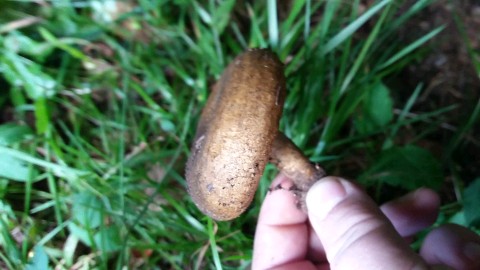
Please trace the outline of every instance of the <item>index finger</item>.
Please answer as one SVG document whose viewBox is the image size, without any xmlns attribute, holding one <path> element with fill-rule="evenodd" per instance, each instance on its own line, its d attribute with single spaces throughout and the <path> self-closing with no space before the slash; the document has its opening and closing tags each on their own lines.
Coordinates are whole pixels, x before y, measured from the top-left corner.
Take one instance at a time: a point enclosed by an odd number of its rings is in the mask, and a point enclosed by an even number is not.
<svg viewBox="0 0 480 270">
<path fill-rule="evenodd" d="M 285 265 L 291 263 L 306 263 L 305 258 L 307 254 L 308 244 L 308 227 L 306 221 L 308 216 L 296 207 L 296 199 L 293 193 L 289 190 L 293 185 L 292 181 L 285 176 L 280 174 L 272 183 L 271 188 L 264 201 L 261 209 L 255 235 L 253 259 L 252 269 L 261 269 L 272 268 Z"/>
</svg>

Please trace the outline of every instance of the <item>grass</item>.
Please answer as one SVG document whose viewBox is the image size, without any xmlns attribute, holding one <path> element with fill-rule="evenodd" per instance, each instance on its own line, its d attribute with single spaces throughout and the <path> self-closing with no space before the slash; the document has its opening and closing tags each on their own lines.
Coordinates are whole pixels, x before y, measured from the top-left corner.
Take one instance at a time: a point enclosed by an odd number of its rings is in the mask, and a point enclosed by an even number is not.
<svg viewBox="0 0 480 270">
<path fill-rule="evenodd" d="M 423 185 L 439 189 L 459 160 L 439 160 L 431 153 L 415 145 L 418 140 L 438 131 L 440 123 L 456 105 L 422 113 L 411 111 L 423 86 L 398 93 L 388 83 L 389 79 L 427 52 L 426 42 L 441 33 L 442 27 L 434 29 L 408 44 L 399 42 L 396 36 L 401 26 L 434 1 L 422 0 L 404 9 L 402 1 L 377 1 L 365 11 L 359 1 L 293 1 L 287 10 L 275 1 L 236 2 L 231 0 L 223 1 L 125 1 L 63 1 L 3 1 L 0 29 L 0 109 L 0 188 L 0 268 L 15 269 L 71 269 L 121 269 L 125 267 L 139 269 L 240 269 L 248 267 L 252 253 L 253 235 L 258 211 L 275 169 L 268 165 L 254 201 L 248 212 L 232 222 L 215 222 L 199 212 L 185 191 L 184 168 L 200 111 L 212 85 L 235 55 L 251 47 L 270 47 L 287 63 L 288 93 L 280 128 L 315 161 L 321 162 L 330 173 L 355 178 L 374 191 L 378 200 L 391 199 L 400 194 L 388 191 L 388 187 L 399 187 L 403 192 Z M 455 152 L 478 118 L 478 105 L 470 119 L 452 138 L 444 153 Z M 471 217 L 478 213 L 463 209 L 461 197 L 443 207 L 440 224 L 469 211 Z M 466 184 L 473 180 L 457 178 L 455 188 L 461 195 Z M 414 137 L 406 138 L 402 132 L 412 128 Z M 399 103 L 398 95 L 409 96 L 406 103 Z M 475 220 L 470 218 L 462 223 L 473 226 Z"/>
</svg>

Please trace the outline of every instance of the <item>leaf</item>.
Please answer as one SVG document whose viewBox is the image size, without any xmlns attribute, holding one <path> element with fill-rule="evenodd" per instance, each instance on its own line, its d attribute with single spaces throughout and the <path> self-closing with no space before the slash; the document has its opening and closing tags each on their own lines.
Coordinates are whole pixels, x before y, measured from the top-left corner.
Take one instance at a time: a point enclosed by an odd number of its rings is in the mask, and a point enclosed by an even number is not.
<svg viewBox="0 0 480 270">
<path fill-rule="evenodd" d="M 0 67 L 5 75 L 5 77 L 11 85 L 24 87 L 29 97 L 34 100 L 39 99 L 37 98 L 52 97 L 55 93 L 56 81 L 49 75 L 43 72 L 41 66 L 9 51 L 5 51 L 3 54 L 4 59 L 0 59 Z"/>
<path fill-rule="evenodd" d="M 1 200 L 0 201 L 0 218 L 4 221 L 2 222 L 8 223 L 15 219 L 15 215 L 10 205 L 7 203 Z"/>
<path fill-rule="evenodd" d="M 51 33 L 46 29 L 40 26 L 39 31 L 40 35 L 47 41 L 59 48 L 70 54 L 73 57 L 82 60 L 87 60 L 87 58 L 85 54 L 84 54 L 79 50 L 71 46 L 64 40 L 58 39 Z"/>
<path fill-rule="evenodd" d="M 71 233 L 70 233 L 66 239 L 65 243 L 63 246 L 63 252 L 62 256 L 65 261 L 67 265 L 72 265 L 74 260 L 76 250 L 77 250 L 79 239 L 75 234 Z"/>
<path fill-rule="evenodd" d="M 463 203 L 465 215 L 466 220 L 469 226 L 480 226 L 480 176 L 464 190 L 464 196 Z"/>
<path fill-rule="evenodd" d="M 100 228 L 92 237 L 92 232 L 72 222 L 67 226 L 71 234 L 78 238 L 81 242 L 90 247 L 95 247 L 99 250 L 106 252 L 118 251 L 121 247 L 122 240 L 121 239 L 121 235 L 118 227 L 116 226 L 104 227 Z"/>
<path fill-rule="evenodd" d="M 100 230 L 95 234 L 94 239 L 97 248 L 103 252 L 107 252 L 118 251 L 121 247 L 121 238 L 120 240 L 121 235 L 117 226 L 112 226 L 108 227 L 105 227 Z"/>
<path fill-rule="evenodd" d="M 70 233 L 76 237 L 84 244 L 90 247 L 92 247 L 92 243 L 91 238 L 89 232 L 85 229 L 79 226 L 72 222 L 68 224 L 68 229 Z"/>
<path fill-rule="evenodd" d="M 8 123 L 0 125 L 0 145 L 4 145 L 5 146 L 13 144 L 21 141 L 26 137 L 29 135 L 33 135 L 31 129 L 27 126 L 14 124 L 12 123 Z"/>
<path fill-rule="evenodd" d="M 234 6 L 236 1 L 232 0 L 229 0 L 225 1 L 220 1 L 218 5 L 220 5 L 218 7 L 213 14 L 213 18 L 214 26 L 217 29 L 218 33 L 223 33 L 224 29 L 225 29 L 229 22 L 231 22 L 231 16 L 230 14 Z"/>
<path fill-rule="evenodd" d="M 47 132 L 50 123 L 49 118 L 48 107 L 46 98 L 40 97 L 35 101 L 35 120 L 37 132 L 39 134 L 43 134 Z"/>
<path fill-rule="evenodd" d="M 43 61 L 46 57 L 52 53 L 54 46 L 46 42 L 38 42 L 34 40 L 27 36 L 26 36 L 19 32 L 14 31 L 4 38 L 4 45 L 6 49 L 16 53 L 20 53 L 31 56 L 40 61 Z"/>
<path fill-rule="evenodd" d="M 0 177 L 4 177 L 16 181 L 25 182 L 29 179 L 30 175 L 28 164 L 12 156 L 7 153 L 2 153 L 0 150 Z"/>
<path fill-rule="evenodd" d="M 103 207 L 102 203 L 99 198 L 90 193 L 85 192 L 77 194 L 73 197 L 73 207 L 72 211 L 73 217 L 78 222 L 87 229 L 93 229 L 97 228 L 101 225 L 102 219 L 102 214 L 101 210 Z"/>
<path fill-rule="evenodd" d="M 446 222 L 455 224 L 460 225 L 465 227 L 468 226 L 468 222 L 466 221 L 465 212 L 466 211 L 459 211 L 449 218 Z"/>
<path fill-rule="evenodd" d="M 439 188 L 443 181 L 443 176 L 440 164 L 431 153 L 419 147 L 411 145 L 403 147 L 392 147 L 382 152 L 376 162 L 360 177 L 360 181 L 378 181 L 411 190 L 421 187 L 429 187 L 435 189 Z"/>
<path fill-rule="evenodd" d="M 0 179 L 0 200 L 4 198 L 8 194 L 8 190 L 9 180 L 5 179 Z M 0 202 L 1 204 L 1 200 Z"/>
<path fill-rule="evenodd" d="M 162 119 L 160 122 L 160 127 L 166 132 L 170 132 L 174 133 L 176 128 L 175 129 L 175 124 L 171 121 L 167 119 Z"/>
<path fill-rule="evenodd" d="M 48 267 L 49 261 L 48 256 L 47 254 L 42 246 L 36 246 L 33 253 L 34 255 L 33 257 L 28 264 L 25 269 L 27 270 L 48 269 L 50 268 Z"/>
<path fill-rule="evenodd" d="M 89 175 L 90 173 L 86 171 L 83 171 L 71 168 L 64 165 L 61 165 L 43 160 L 35 157 L 26 153 L 0 145 L 0 156 L 4 155 L 8 155 L 23 162 L 32 164 L 37 165 L 46 169 L 52 170 L 52 171 L 56 176 L 64 178 L 68 180 L 72 181 L 72 183 L 80 177 Z"/>
<path fill-rule="evenodd" d="M 360 117 L 357 118 L 355 123 L 357 128 L 360 133 L 364 134 L 368 134 L 386 126 L 390 123 L 393 118 L 393 101 L 389 94 L 389 90 L 383 83 L 379 82 L 366 95 L 363 104 L 363 112 Z"/>
</svg>

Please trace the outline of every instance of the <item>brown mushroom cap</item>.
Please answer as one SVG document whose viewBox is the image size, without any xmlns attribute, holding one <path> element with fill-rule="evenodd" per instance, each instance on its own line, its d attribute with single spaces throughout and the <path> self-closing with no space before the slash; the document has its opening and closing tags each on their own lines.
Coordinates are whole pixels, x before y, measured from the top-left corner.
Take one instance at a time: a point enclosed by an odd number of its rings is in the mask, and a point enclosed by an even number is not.
<svg viewBox="0 0 480 270">
<path fill-rule="evenodd" d="M 242 214 L 250 204 L 253 198 L 260 179 L 270 155 L 272 144 L 278 132 L 279 121 L 283 108 L 285 92 L 285 78 L 283 72 L 283 65 L 274 53 L 264 49 L 254 49 L 246 52 L 237 57 L 227 68 L 214 88 L 203 111 L 191 151 L 191 155 L 187 163 L 186 176 L 188 190 L 196 205 L 206 214 L 217 220 L 230 220 Z"/>
</svg>

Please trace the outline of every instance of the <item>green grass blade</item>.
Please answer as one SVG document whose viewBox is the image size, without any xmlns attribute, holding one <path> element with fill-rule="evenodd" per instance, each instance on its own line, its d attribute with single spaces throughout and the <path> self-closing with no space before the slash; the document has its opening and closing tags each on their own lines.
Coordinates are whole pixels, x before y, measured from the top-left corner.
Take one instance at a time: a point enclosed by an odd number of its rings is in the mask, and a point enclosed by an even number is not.
<svg viewBox="0 0 480 270">
<path fill-rule="evenodd" d="M 456 150 L 462 141 L 464 137 L 478 122 L 480 118 L 480 99 L 479 99 L 476 104 L 472 112 L 465 123 L 459 130 L 451 141 L 447 148 L 447 157 L 451 157 L 452 153 Z"/>
<path fill-rule="evenodd" d="M 384 7 L 392 1 L 390 0 L 383 0 L 370 9 L 355 20 L 327 42 L 325 46 L 322 49 L 322 53 L 323 55 L 328 53 L 336 48 L 343 42 L 352 36 L 354 32 L 356 32 L 359 28 Z"/>
<path fill-rule="evenodd" d="M 27 154 L 20 151 L 9 148 L 8 147 L 0 146 L 0 153 L 2 154 L 9 155 L 16 158 L 28 163 L 34 164 L 44 168 L 50 170 L 56 175 L 60 177 L 64 177 L 69 180 L 75 180 L 81 177 L 86 176 L 90 174 L 89 172 L 71 168 L 66 166 L 53 163 L 42 160 L 44 159 L 39 159 Z"/>
<path fill-rule="evenodd" d="M 397 62 L 406 55 L 411 53 L 413 51 L 421 46 L 445 29 L 445 26 L 441 26 L 436 28 L 421 38 L 420 38 L 409 45 L 394 55 L 384 63 L 377 68 L 382 69 L 387 67 L 392 64 Z"/>
<path fill-rule="evenodd" d="M 275 52 L 279 44 L 279 35 L 277 11 L 276 0 L 268 0 L 268 19 L 269 39 L 269 43 L 271 47 Z"/>
<path fill-rule="evenodd" d="M 223 269 L 220 258 L 219 252 L 216 241 L 215 237 L 216 233 L 216 229 L 214 227 L 214 222 L 210 217 L 208 220 L 208 230 L 210 247 L 212 252 L 214 264 L 216 269 L 219 270 Z"/>
<path fill-rule="evenodd" d="M 387 8 L 382 14 L 380 18 L 376 24 L 375 27 L 370 34 L 360 52 L 356 58 L 355 62 L 343 81 L 342 85 L 339 92 L 340 95 L 343 95 L 347 89 L 357 72 L 360 67 L 364 61 L 377 36 L 379 35 L 381 28 L 382 30 L 383 23 L 388 13 L 389 9 Z M 389 1 L 386 1 L 387 5 Z"/>
<path fill-rule="evenodd" d="M 319 38 L 322 40 L 326 39 L 327 34 L 331 28 L 332 20 L 333 20 L 338 9 L 341 3 L 341 1 L 328 1 L 327 0 L 325 9 L 320 26 L 320 34 Z M 337 35 L 338 37 L 336 42 L 340 43 L 341 41 L 341 37 L 345 37 L 345 39 L 347 35 L 346 32 L 340 36 L 339 37 L 340 33 Z M 334 45 L 333 39 L 326 44 L 331 44 L 330 46 Z M 357 26 L 351 28 L 353 31 L 352 33 L 356 31 L 357 30 L 353 30 L 353 29 Z M 347 28 L 345 28 L 341 31 L 346 31 Z M 325 52 L 326 53 L 329 51 Z"/>
</svg>

